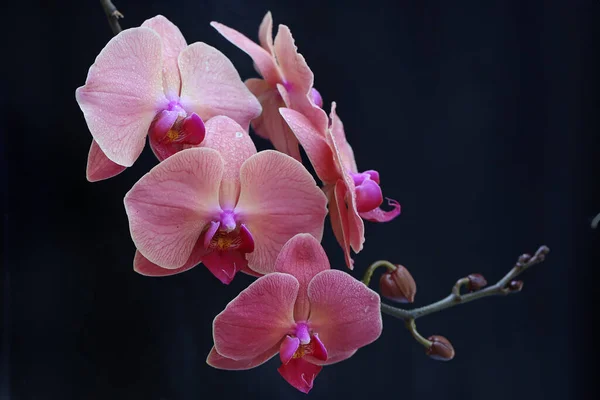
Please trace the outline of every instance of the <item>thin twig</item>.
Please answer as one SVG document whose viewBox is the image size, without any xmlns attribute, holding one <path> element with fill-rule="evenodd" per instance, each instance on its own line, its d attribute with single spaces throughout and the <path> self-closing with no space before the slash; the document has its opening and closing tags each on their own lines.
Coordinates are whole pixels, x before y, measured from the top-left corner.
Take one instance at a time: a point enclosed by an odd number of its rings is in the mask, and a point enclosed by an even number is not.
<svg viewBox="0 0 600 400">
<path fill-rule="evenodd" d="M 530 267 L 543 261 L 549 252 L 549 248 L 545 246 L 541 246 L 536 252 L 533 257 L 527 254 L 522 255 L 518 260 L 514 267 L 501 279 L 495 284 L 484 289 L 466 294 L 460 294 L 460 289 L 465 283 L 464 278 L 459 280 L 453 289 L 452 293 L 446 297 L 436 302 L 416 309 L 408 310 L 398 308 L 382 303 L 381 306 L 381 311 L 386 314 L 405 320 L 413 320 L 457 305 L 466 303 L 486 297 L 497 295 L 506 295 L 520 291 L 522 287 L 522 283 L 513 280 Z"/>
<path fill-rule="evenodd" d="M 119 19 L 124 17 L 123 15 L 110 0 L 99 0 L 102 6 L 107 17 L 109 24 L 114 35 L 116 35 L 122 31 L 122 29 L 118 21 Z"/>
</svg>

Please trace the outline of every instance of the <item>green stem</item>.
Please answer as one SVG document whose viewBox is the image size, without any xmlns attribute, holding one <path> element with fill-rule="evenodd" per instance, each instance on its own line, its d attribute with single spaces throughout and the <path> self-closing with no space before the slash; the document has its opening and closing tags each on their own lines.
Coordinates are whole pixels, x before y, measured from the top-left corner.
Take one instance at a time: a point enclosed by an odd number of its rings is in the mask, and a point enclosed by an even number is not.
<svg viewBox="0 0 600 400">
<path fill-rule="evenodd" d="M 379 260 L 370 265 L 366 271 L 362 280 L 363 283 L 367 286 L 369 286 L 372 277 L 374 273 L 377 268 L 383 266 L 387 268 L 389 272 L 394 272 L 397 268 L 395 265 L 388 261 L 384 260 Z"/>
</svg>

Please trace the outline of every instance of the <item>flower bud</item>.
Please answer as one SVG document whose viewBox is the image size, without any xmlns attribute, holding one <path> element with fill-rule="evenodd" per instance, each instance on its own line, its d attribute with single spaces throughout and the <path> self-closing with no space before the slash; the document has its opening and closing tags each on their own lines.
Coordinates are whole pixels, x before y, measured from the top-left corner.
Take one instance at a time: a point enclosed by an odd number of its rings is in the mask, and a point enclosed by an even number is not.
<svg viewBox="0 0 600 400">
<path fill-rule="evenodd" d="M 448 361 L 454 358 L 455 354 L 455 350 L 449 340 L 442 336 L 438 335 L 433 335 L 427 339 L 433 343 L 426 351 L 426 353 L 430 358 L 441 361 Z"/>
<path fill-rule="evenodd" d="M 402 303 L 413 302 L 416 292 L 416 284 L 412 276 L 404 266 L 400 265 L 396 265 L 397 268 L 391 272 L 389 271 L 383 274 L 380 279 L 380 291 L 383 296 L 391 300 Z"/>
<path fill-rule="evenodd" d="M 479 274 L 471 274 L 467 277 L 469 281 L 467 288 L 470 292 L 478 291 L 487 285 L 487 282 L 483 275 Z"/>
<path fill-rule="evenodd" d="M 512 280 L 507 286 L 510 291 L 512 291 L 516 292 L 521 291 L 522 288 L 524 283 L 522 282 L 524 281 L 516 280 Z"/>
</svg>

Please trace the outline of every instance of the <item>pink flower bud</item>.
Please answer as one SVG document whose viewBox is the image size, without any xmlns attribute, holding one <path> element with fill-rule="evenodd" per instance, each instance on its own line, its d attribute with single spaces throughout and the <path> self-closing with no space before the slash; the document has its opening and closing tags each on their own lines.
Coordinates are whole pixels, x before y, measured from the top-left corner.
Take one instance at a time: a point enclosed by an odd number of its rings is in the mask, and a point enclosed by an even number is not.
<svg viewBox="0 0 600 400">
<path fill-rule="evenodd" d="M 454 358 L 455 354 L 455 350 L 449 340 L 442 336 L 438 335 L 433 335 L 427 339 L 433 343 L 426 351 L 426 353 L 430 358 L 441 361 L 448 361 Z"/>
<path fill-rule="evenodd" d="M 406 268 L 401 265 L 397 265 L 397 268 L 392 272 L 387 272 L 382 275 L 380 279 L 380 291 L 383 296 L 391 300 L 402 303 L 413 302 L 416 292 L 416 284 L 412 276 Z"/>
<path fill-rule="evenodd" d="M 470 292 L 478 291 L 487 285 L 487 282 L 483 275 L 479 274 L 471 274 L 467 277 L 469 281 L 467 288 Z"/>
</svg>

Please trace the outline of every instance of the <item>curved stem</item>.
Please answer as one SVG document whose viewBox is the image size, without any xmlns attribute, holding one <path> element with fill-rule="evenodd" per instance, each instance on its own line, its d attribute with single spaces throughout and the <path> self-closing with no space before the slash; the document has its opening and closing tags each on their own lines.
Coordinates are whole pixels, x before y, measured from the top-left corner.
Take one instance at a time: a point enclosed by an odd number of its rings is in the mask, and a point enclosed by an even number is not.
<svg viewBox="0 0 600 400">
<path fill-rule="evenodd" d="M 397 268 L 395 265 L 388 261 L 384 260 L 379 260 L 370 265 L 366 271 L 362 280 L 363 283 L 367 286 L 369 286 L 371 279 L 373 274 L 377 268 L 383 266 L 385 267 L 391 272 L 395 271 Z"/>
<path fill-rule="evenodd" d="M 518 292 L 522 289 L 522 284 L 513 283 L 513 279 L 521 274 L 530 267 L 543 261 L 549 252 L 549 248 L 545 246 L 541 246 L 537 251 L 533 257 L 525 254 L 520 257 L 514 267 L 501 279 L 495 284 L 484 289 L 466 294 L 460 294 L 460 288 L 469 282 L 462 277 L 453 288 L 452 293 L 446 297 L 436 302 L 419 308 L 408 310 L 398 308 L 382 303 L 381 310 L 384 313 L 406 321 L 414 320 L 421 317 L 461 304 L 467 303 L 482 298 L 497 295 L 506 295 Z"/>
<path fill-rule="evenodd" d="M 119 24 L 118 19 L 123 18 L 123 14 L 121 14 L 113 3 L 109 0 L 99 0 L 102 6 L 107 17 L 109 24 L 114 35 L 116 35 L 122 31 L 122 29 Z"/>
</svg>

